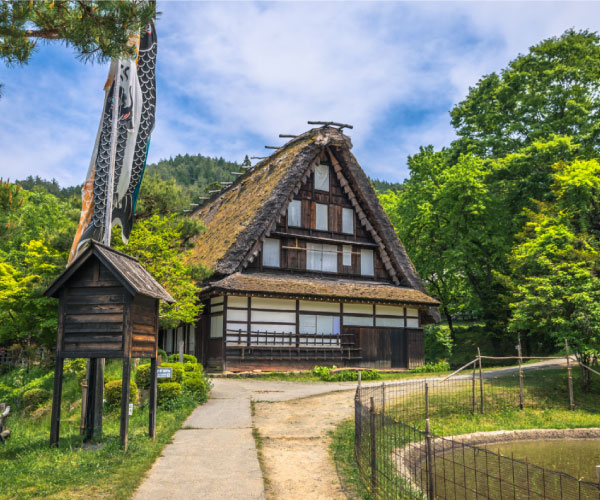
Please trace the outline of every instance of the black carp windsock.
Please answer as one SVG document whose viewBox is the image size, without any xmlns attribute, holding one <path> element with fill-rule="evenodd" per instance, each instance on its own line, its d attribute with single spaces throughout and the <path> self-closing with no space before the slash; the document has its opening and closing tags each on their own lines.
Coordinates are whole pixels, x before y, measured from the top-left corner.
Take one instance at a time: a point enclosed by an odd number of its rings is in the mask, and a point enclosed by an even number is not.
<svg viewBox="0 0 600 500">
<path fill-rule="evenodd" d="M 78 250 L 89 240 L 102 241 L 105 233 L 106 209 L 111 159 L 112 127 L 115 87 L 119 93 L 119 106 L 116 133 L 116 148 L 113 187 L 113 206 L 110 226 L 121 225 L 123 242 L 127 243 L 132 229 L 135 207 L 146 164 L 150 138 L 155 123 L 156 93 L 155 73 L 157 50 L 157 40 L 154 23 L 149 23 L 140 34 L 130 37 L 130 41 L 137 49 L 137 59 L 112 59 L 106 85 L 103 109 L 92 156 L 82 191 L 82 209 L 79 224 L 69 258 L 69 264 L 76 256 Z M 116 83 L 117 65 L 120 65 L 120 78 Z"/>
</svg>

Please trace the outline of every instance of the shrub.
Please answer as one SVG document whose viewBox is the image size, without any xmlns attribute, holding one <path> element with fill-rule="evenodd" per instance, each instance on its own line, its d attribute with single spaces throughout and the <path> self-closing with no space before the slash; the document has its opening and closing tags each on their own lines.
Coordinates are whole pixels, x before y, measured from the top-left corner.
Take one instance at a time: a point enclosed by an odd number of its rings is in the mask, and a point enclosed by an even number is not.
<svg viewBox="0 0 600 500">
<path fill-rule="evenodd" d="M 158 384 L 157 390 L 158 402 L 160 404 L 175 400 L 175 399 L 181 395 L 182 391 L 182 387 L 180 383 L 174 382 L 167 382 Z"/>
<path fill-rule="evenodd" d="M 8 403 L 12 401 L 13 395 L 13 389 L 10 387 L 2 383 L 0 383 L 0 402 Z"/>
<path fill-rule="evenodd" d="M 166 383 L 175 382 L 180 383 L 183 381 L 184 371 L 184 364 L 180 363 L 174 363 L 168 362 L 170 363 L 162 363 L 160 366 L 164 368 L 169 367 L 173 368 L 172 373 L 172 379 L 158 379 L 159 384 Z"/>
<path fill-rule="evenodd" d="M 122 380 L 114 380 L 105 384 L 105 398 L 109 406 L 114 407 L 120 406 L 121 402 L 122 384 Z M 130 395 L 129 402 L 136 402 L 137 400 L 138 387 L 134 381 L 130 381 Z"/>
<path fill-rule="evenodd" d="M 197 363 L 197 359 L 195 356 L 188 354 L 184 354 L 183 357 L 183 362 L 186 363 Z M 175 353 L 168 356 L 168 361 L 171 362 L 179 362 L 179 353 Z"/>
<path fill-rule="evenodd" d="M 136 383 L 139 388 L 146 389 L 150 386 L 150 378 L 151 370 L 150 372 L 151 364 L 143 364 L 138 366 L 135 372 L 134 378 Z"/>
<path fill-rule="evenodd" d="M 157 355 L 161 356 L 162 360 L 167 360 L 168 356 L 165 350 L 159 348 L 158 351 Z"/>
<path fill-rule="evenodd" d="M 449 327 L 446 325 L 427 325 L 424 329 L 425 357 L 425 361 L 429 363 L 433 363 L 443 360 L 450 359 L 453 349 L 453 342 L 451 336 Z"/>
<path fill-rule="evenodd" d="M 205 380 L 202 377 L 196 376 L 185 379 L 183 386 L 184 390 L 185 390 L 197 396 L 202 400 L 206 400 L 208 393 L 208 386 Z"/>
<path fill-rule="evenodd" d="M 43 403 L 49 400 L 51 396 L 50 392 L 44 389 L 39 388 L 36 388 L 25 391 L 22 396 L 23 405 L 27 407 L 35 408 L 39 406 Z"/>
<path fill-rule="evenodd" d="M 325 381 L 353 381 L 358 380 L 358 371 L 354 370 L 342 370 L 337 372 L 331 373 L 332 368 L 317 365 L 313 369 L 312 374 Z M 381 378 L 381 374 L 376 369 L 361 370 L 361 380 L 376 380 Z M 332 369 L 336 369 L 335 365 Z"/>
<path fill-rule="evenodd" d="M 87 363 L 86 359 L 81 358 L 77 358 L 69 361 L 64 365 L 64 369 L 65 373 L 75 375 L 80 382 L 86 378 L 87 367 Z"/>
<path fill-rule="evenodd" d="M 422 366 L 413 369 L 412 372 L 417 373 L 431 373 L 448 371 L 450 370 L 450 366 L 448 362 L 444 360 L 445 361 L 440 361 L 436 363 L 428 363 Z"/>
<path fill-rule="evenodd" d="M 330 371 L 331 369 L 329 367 L 316 365 L 312 370 L 312 374 L 318 377 L 323 380 L 329 380 L 330 378 Z"/>
</svg>

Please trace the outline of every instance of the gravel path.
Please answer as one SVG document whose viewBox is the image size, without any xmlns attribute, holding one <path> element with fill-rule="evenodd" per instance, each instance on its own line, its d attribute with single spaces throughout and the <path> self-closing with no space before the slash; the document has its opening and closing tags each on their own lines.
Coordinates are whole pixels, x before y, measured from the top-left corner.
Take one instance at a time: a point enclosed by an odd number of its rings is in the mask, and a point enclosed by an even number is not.
<svg viewBox="0 0 600 500">
<path fill-rule="evenodd" d="M 215 500 L 341 500 L 345 498 L 329 453 L 330 433 L 341 420 L 352 416 L 355 383 L 321 383 L 269 381 L 257 379 L 215 379 L 211 399 L 193 412 L 155 463 L 134 496 L 134 500 L 162 500 L 176 498 Z M 525 370 L 560 365 L 563 361 L 547 361 L 523 366 Z M 516 372 L 516 367 L 484 372 L 486 378 Z M 258 438 L 260 451 L 256 449 L 253 427 Z M 405 382 L 418 380 L 412 377 Z"/>
</svg>

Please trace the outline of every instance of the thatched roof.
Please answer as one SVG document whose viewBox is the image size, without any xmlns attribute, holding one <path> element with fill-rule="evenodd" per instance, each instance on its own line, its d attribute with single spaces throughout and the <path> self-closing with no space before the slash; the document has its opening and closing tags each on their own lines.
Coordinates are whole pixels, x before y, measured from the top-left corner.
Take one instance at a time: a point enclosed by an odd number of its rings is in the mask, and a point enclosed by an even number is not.
<svg viewBox="0 0 600 500">
<path fill-rule="evenodd" d="M 203 220 L 207 231 L 195 239 L 190 260 L 208 267 L 215 277 L 223 277 L 243 270 L 259 252 L 263 239 L 268 236 L 285 213 L 288 204 L 311 173 L 323 153 L 331 159 L 334 169 L 357 211 L 360 221 L 371 234 L 379 246 L 383 262 L 395 283 L 425 293 L 425 288 L 378 199 L 367 177 L 350 151 L 352 145 L 350 139 L 337 128 L 323 127 L 310 130 L 290 141 L 197 209 L 190 216 Z M 439 318 L 438 312 L 432 309 L 431 313 L 433 320 Z"/>
<path fill-rule="evenodd" d="M 440 303 L 421 291 L 411 288 L 395 286 L 388 283 L 359 281 L 346 279 L 315 278 L 290 274 L 254 273 L 235 273 L 220 280 L 211 282 L 203 290 L 203 294 L 212 294 L 220 292 L 235 292 L 256 295 L 261 294 L 271 296 L 285 296 L 297 298 L 308 298 L 315 297 L 358 302 L 362 301 L 411 305 L 436 306 Z"/>
<path fill-rule="evenodd" d="M 88 246 L 50 286 L 45 292 L 46 296 L 58 297 L 59 290 L 77 270 L 92 256 L 96 256 L 114 275 L 132 295 L 143 295 L 162 300 L 168 303 L 175 303 L 174 299 L 170 295 L 151 275 L 139 262 L 136 258 L 123 253 L 92 240 Z"/>
</svg>

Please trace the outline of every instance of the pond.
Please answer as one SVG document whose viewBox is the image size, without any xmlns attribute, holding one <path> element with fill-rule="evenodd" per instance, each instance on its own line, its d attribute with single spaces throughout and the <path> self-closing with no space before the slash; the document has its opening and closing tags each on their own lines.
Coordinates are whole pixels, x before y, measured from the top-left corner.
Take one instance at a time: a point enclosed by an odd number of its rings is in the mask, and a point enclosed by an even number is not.
<svg viewBox="0 0 600 500">
<path fill-rule="evenodd" d="M 532 464 L 538 465 L 547 469 L 563 472 L 586 481 L 596 481 L 595 465 L 600 465 L 600 439 L 539 439 L 535 440 L 521 440 L 485 445 L 481 445 L 489 450 L 514 459 L 525 460 Z"/>
</svg>

